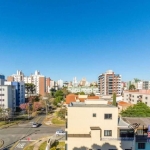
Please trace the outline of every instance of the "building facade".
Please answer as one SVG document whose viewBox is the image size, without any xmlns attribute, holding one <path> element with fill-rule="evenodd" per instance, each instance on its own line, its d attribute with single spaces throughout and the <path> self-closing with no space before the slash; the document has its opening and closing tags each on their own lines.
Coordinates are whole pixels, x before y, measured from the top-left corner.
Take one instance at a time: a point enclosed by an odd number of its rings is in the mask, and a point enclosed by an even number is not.
<svg viewBox="0 0 150 150">
<path fill-rule="evenodd" d="M 1 85 L 0 88 L 0 108 L 4 109 L 9 108 L 14 111 L 16 110 L 16 91 L 15 86 L 11 85 Z"/>
<path fill-rule="evenodd" d="M 5 85 L 11 85 L 15 87 L 16 100 L 15 104 L 16 102 L 16 107 L 19 107 L 21 105 L 19 104 L 25 103 L 25 85 L 23 81 L 19 82 L 15 82 L 5 81 Z"/>
<path fill-rule="evenodd" d="M 108 70 L 106 73 L 102 74 L 98 77 L 98 83 L 100 95 L 112 95 L 114 93 L 118 94 L 116 95 L 121 95 L 121 75 L 117 74 L 115 74 L 112 70 Z"/>
<path fill-rule="evenodd" d="M 58 87 L 58 88 L 62 88 L 63 86 L 63 79 L 62 81 L 61 79 L 57 81 Z"/>
<path fill-rule="evenodd" d="M 118 121 L 118 108 L 111 105 L 104 104 L 100 104 L 88 101 L 88 103 L 77 103 L 79 102 L 72 103 L 68 106 L 67 110 L 66 123 L 66 149 L 69 150 L 74 150 L 78 149 L 83 150 L 89 149 L 87 150 L 133 150 L 134 148 L 134 135 L 133 130 L 132 130 L 128 128 L 128 124 L 124 122 L 121 118 Z"/>
<path fill-rule="evenodd" d="M 23 81 L 26 83 L 30 83 L 34 84 L 36 88 L 36 92 L 34 93 L 42 95 L 43 96 L 48 92 L 49 94 L 50 90 L 49 92 L 50 86 L 50 78 L 46 78 L 43 74 L 42 76 L 39 71 L 35 71 L 35 73 L 30 75 L 31 76 L 24 76 L 23 72 L 21 71 L 17 71 L 17 74 L 14 74 L 8 77 L 7 80 L 8 81 L 12 81 L 10 82 L 14 81 L 18 82 Z"/>
<path fill-rule="evenodd" d="M 124 101 L 132 104 L 137 104 L 138 102 L 142 102 L 146 104 L 150 107 L 150 90 L 135 90 L 131 91 L 124 91 Z"/>
<path fill-rule="evenodd" d="M 75 93 L 84 92 L 85 94 L 89 94 L 94 93 L 94 94 L 98 93 L 98 87 L 91 87 L 87 86 L 89 87 L 68 87 L 68 91 L 72 92 L 70 93 Z"/>
<path fill-rule="evenodd" d="M 5 76 L 0 74 L 0 85 L 4 85 L 5 77 Z"/>
</svg>

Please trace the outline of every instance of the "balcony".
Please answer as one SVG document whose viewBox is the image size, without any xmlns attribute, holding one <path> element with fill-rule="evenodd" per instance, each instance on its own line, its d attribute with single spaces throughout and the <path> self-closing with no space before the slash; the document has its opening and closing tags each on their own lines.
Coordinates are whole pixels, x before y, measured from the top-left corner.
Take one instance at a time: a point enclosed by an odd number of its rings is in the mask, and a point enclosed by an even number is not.
<svg viewBox="0 0 150 150">
<path fill-rule="evenodd" d="M 116 138 L 101 138 L 101 141 L 133 141 L 134 139 L 134 137 L 120 137 Z"/>
<path fill-rule="evenodd" d="M 147 137 L 147 135 L 137 135 L 136 138 L 136 142 L 150 142 L 150 138 Z"/>
</svg>

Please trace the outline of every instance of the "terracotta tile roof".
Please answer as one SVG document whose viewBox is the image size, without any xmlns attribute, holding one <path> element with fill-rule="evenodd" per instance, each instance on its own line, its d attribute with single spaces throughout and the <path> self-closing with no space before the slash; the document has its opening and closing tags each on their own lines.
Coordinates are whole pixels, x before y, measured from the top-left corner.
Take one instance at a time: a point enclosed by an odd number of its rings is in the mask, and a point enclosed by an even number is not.
<svg viewBox="0 0 150 150">
<path fill-rule="evenodd" d="M 88 99 L 99 99 L 99 96 L 89 96 Z"/>
<path fill-rule="evenodd" d="M 66 104 L 70 104 L 72 102 L 76 102 L 76 100 L 80 100 L 78 101 L 83 102 L 86 100 L 98 100 L 99 98 L 99 96 L 90 96 L 87 98 L 78 98 L 78 95 L 72 94 L 70 94 L 66 96 Z"/>
<path fill-rule="evenodd" d="M 133 104 L 122 101 L 121 101 L 117 103 L 119 104 L 117 105 L 124 106 L 132 106 Z"/>
<path fill-rule="evenodd" d="M 66 104 L 70 104 L 72 102 L 76 102 L 76 100 L 78 96 L 74 94 L 70 94 L 66 96 Z"/>
</svg>

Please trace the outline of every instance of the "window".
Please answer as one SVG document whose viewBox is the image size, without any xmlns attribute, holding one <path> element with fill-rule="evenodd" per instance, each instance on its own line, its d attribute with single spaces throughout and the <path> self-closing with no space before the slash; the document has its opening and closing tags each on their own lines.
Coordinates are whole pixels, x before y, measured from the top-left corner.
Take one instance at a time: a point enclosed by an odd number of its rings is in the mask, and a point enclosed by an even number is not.
<svg viewBox="0 0 150 150">
<path fill-rule="evenodd" d="M 147 97 L 144 98 L 147 99 Z"/>
<path fill-rule="evenodd" d="M 104 119 L 112 119 L 112 114 L 104 114 Z"/>
<path fill-rule="evenodd" d="M 112 130 L 104 130 L 104 136 L 112 136 Z"/>
<path fill-rule="evenodd" d="M 147 102 L 144 103 L 147 105 Z"/>
<path fill-rule="evenodd" d="M 96 117 L 96 113 L 93 113 L 93 117 Z"/>
<path fill-rule="evenodd" d="M 4 96 L 4 94 L 0 94 L 0 96 Z"/>
<path fill-rule="evenodd" d="M 138 149 L 145 149 L 145 143 L 138 143 Z"/>
</svg>

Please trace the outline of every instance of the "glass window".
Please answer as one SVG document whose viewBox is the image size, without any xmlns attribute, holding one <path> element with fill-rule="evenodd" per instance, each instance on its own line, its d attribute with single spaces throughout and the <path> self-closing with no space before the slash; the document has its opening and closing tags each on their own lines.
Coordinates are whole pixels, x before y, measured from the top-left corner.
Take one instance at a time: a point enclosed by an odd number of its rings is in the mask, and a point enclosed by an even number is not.
<svg viewBox="0 0 150 150">
<path fill-rule="evenodd" d="M 145 149 L 145 143 L 138 143 L 138 149 Z"/>
<path fill-rule="evenodd" d="M 112 136 L 112 130 L 104 130 L 104 136 Z"/>
<path fill-rule="evenodd" d="M 96 117 L 96 113 L 93 113 L 93 117 Z"/>
<path fill-rule="evenodd" d="M 104 114 L 104 119 L 112 119 L 112 114 Z"/>
</svg>

